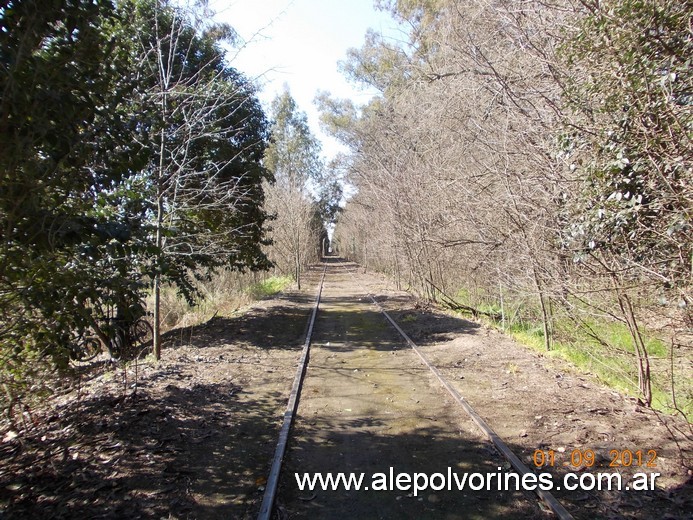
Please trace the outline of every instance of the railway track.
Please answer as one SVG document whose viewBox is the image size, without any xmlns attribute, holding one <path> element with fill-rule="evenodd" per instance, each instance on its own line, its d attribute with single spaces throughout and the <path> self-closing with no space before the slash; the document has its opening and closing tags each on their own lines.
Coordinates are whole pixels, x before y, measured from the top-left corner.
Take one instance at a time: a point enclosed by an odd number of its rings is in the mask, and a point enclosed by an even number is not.
<svg viewBox="0 0 693 520">
<path fill-rule="evenodd" d="M 333 471 L 349 471 L 340 467 L 340 458 L 344 460 L 342 467 L 361 467 L 379 459 L 377 452 L 364 456 L 349 454 L 345 446 L 356 444 L 362 452 L 374 444 L 383 455 L 383 463 L 388 457 L 388 439 L 407 438 L 406 446 L 416 445 L 413 451 L 426 453 L 426 448 L 418 447 L 419 438 L 411 431 L 433 433 L 430 438 L 456 437 L 451 432 L 459 421 L 458 410 L 463 410 L 466 417 L 485 438 L 483 442 L 473 439 L 451 439 L 442 445 L 442 455 L 457 449 L 466 456 L 473 451 L 481 452 L 486 463 L 497 464 L 498 455 L 507 461 L 504 465 L 522 476 L 532 472 L 430 361 L 393 318 L 353 275 L 353 267 L 326 262 L 323 269 L 310 318 L 299 364 L 292 387 L 259 514 L 257 520 L 266 520 L 272 517 L 292 428 L 299 414 L 299 400 L 306 375 L 315 371 L 334 379 L 334 387 L 339 388 L 338 378 L 349 378 L 339 391 L 333 391 L 330 384 L 312 388 L 308 400 L 322 400 L 311 416 L 306 412 L 305 417 L 313 427 L 305 430 L 296 441 L 301 456 L 311 457 L 311 450 L 320 450 L 320 443 L 311 438 L 317 434 L 325 436 L 328 449 L 320 451 L 329 463 L 334 450 Z M 387 414 L 418 418 L 415 427 L 397 435 L 378 435 L 389 428 Z M 571 515 L 549 492 L 536 488 L 537 498 L 561 520 L 573 519 Z M 317 343 L 321 352 L 315 367 L 308 370 L 318 315 L 324 315 Z M 506 509 L 487 507 L 496 516 L 512 517 L 521 498 L 516 494 Z M 442 417 L 433 417 L 440 400 L 440 387 L 446 391 L 454 403 L 437 410 Z M 377 402 L 383 392 L 392 394 L 384 399 L 394 411 L 381 412 L 370 401 Z M 329 397 L 336 397 L 353 408 L 326 410 Z M 342 507 L 350 507 L 353 514 L 360 510 L 354 502 L 365 495 L 350 496 Z M 342 294 L 347 279 L 359 287 L 360 294 Z M 378 500 L 385 495 L 370 495 L 367 511 L 378 511 Z M 329 296 L 320 313 L 326 276 L 333 294 Z M 368 435 L 350 437 L 345 433 L 350 425 Z M 318 496 L 314 493 L 297 498 L 305 503 L 312 502 Z M 392 389 L 411 386 L 411 396 L 406 396 Z M 527 517 L 529 506 L 521 505 L 517 517 Z M 441 468 L 450 462 L 433 460 L 429 457 L 425 464 L 437 463 Z M 469 471 L 475 471 L 474 465 L 485 462 L 471 457 Z M 405 377 L 405 383 L 399 382 L 397 372 L 400 364 Z M 426 499 L 435 505 L 438 501 L 436 495 L 429 494 Z M 306 459 L 301 459 L 293 469 L 297 470 L 306 465 Z M 405 467 L 415 468 L 423 463 L 415 460 Z M 320 414 L 333 418 L 317 423 Z M 420 497 L 411 507 L 422 507 Z M 288 470 L 284 481 L 292 482 Z M 442 427 L 432 425 L 440 421 L 446 422 Z M 464 494 L 465 503 L 475 503 Z M 379 437 L 386 440 L 382 445 L 376 441 Z M 389 359 L 396 355 L 401 356 L 393 362 Z M 400 462 L 398 454 L 391 459 Z M 489 455 L 491 445 L 495 457 Z M 394 453 L 403 448 L 394 447 Z M 354 330 L 362 330 L 356 336 Z"/>
</svg>

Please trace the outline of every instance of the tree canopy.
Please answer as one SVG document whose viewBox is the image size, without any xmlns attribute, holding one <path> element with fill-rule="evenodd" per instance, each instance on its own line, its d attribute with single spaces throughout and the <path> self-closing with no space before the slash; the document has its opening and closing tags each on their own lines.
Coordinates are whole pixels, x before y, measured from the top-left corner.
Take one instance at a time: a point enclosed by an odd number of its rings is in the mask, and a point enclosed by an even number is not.
<svg viewBox="0 0 693 520">
<path fill-rule="evenodd" d="M 217 270 L 254 271 L 274 268 L 301 281 L 301 271 L 319 256 L 328 231 L 336 222 L 335 243 L 344 255 L 393 276 L 398 284 L 429 298 L 532 331 L 547 350 L 561 341 L 594 342 L 584 356 L 620 356 L 632 364 L 623 370 L 646 405 L 652 402 L 650 366 L 652 328 L 668 346 L 673 380 L 675 356 L 691 325 L 692 220 L 692 99 L 690 5 L 676 0 L 526 0 L 380 0 L 375 3 L 400 23 L 405 37 L 396 41 L 369 30 L 360 49 L 350 49 L 340 69 L 350 80 L 376 89 L 377 95 L 363 106 L 322 93 L 316 98 L 324 127 L 350 150 L 326 164 L 320 144 L 287 88 L 273 101 L 268 119 L 258 100 L 255 86 L 226 61 L 224 46 L 235 42 L 234 28 L 210 22 L 204 2 L 188 6 L 168 0 L 6 0 L 0 8 L 0 380 L 17 387 L 40 358 L 63 368 L 82 337 L 112 318 L 132 321 L 145 314 L 144 296 L 154 296 L 155 352 L 159 355 L 160 292 L 169 285 L 192 303 L 198 282 Z M 615 323 L 624 330 L 630 344 L 614 346 L 605 331 Z M 343 191 L 354 192 L 343 210 Z"/>
<path fill-rule="evenodd" d="M 495 319 L 525 332 L 530 323 L 546 349 L 553 349 L 554 340 L 580 345 L 580 355 L 607 363 L 628 358 L 627 383 L 648 405 L 652 402 L 649 337 L 655 327 L 671 346 L 669 354 L 673 360 L 691 322 L 692 218 L 691 136 L 692 112 L 690 5 L 676 0 L 530 1 L 520 3 L 503 0 L 396 0 L 376 3 L 400 22 L 404 37 L 394 40 L 369 32 L 361 48 L 350 50 L 342 69 L 350 79 L 376 88 L 380 93 L 363 107 L 324 95 L 319 98 L 324 126 L 350 149 L 348 179 L 358 190 L 339 219 L 335 233 L 338 248 L 349 257 L 393 276 L 398 283 L 428 298 Z M 604 331 L 618 323 L 630 342 L 615 347 Z"/>
<path fill-rule="evenodd" d="M 272 246 L 270 253 L 273 262 L 282 272 L 292 275 L 300 288 L 302 273 L 310 263 L 319 258 L 321 234 L 323 227 L 319 215 L 319 207 L 316 203 L 317 187 L 324 176 L 325 167 L 321 155 L 320 144 L 309 129 L 306 114 L 299 109 L 289 91 L 286 87 L 273 101 L 271 109 L 272 122 L 270 143 L 265 152 L 265 163 L 274 176 L 274 184 L 266 186 L 268 209 L 275 217 L 271 230 Z"/>
<path fill-rule="evenodd" d="M 25 356 L 46 356 L 63 361 L 88 327 L 96 328 L 108 313 L 120 313 L 132 320 L 144 312 L 142 298 L 157 275 L 176 285 L 191 298 L 194 293 L 190 276 L 203 275 L 208 268 L 265 269 L 270 265 L 262 249 L 265 237 L 262 181 L 271 176 L 261 163 L 268 138 L 267 123 L 253 86 L 225 61 L 220 42 L 233 34 L 230 28 L 197 23 L 191 14 L 170 3 L 157 0 L 52 2 L 48 5 L 28 0 L 6 2 L 0 10 L 0 88 L 3 94 L 0 104 L 0 217 L 3 234 L 0 249 L 0 353 L 5 370 L 19 369 Z"/>
</svg>

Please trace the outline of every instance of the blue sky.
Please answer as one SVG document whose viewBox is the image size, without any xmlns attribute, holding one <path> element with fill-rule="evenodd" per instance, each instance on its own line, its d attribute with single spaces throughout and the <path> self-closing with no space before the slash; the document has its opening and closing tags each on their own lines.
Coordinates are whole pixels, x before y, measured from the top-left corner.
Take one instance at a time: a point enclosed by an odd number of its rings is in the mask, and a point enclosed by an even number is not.
<svg viewBox="0 0 693 520">
<path fill-rule="evenodd" d="M 319 131 L 318 114 L 312 100 L 318 91 L 327 91 L 340 98 L 349 98 L 360 104 L 365 103 L 373 94 L 348 83 L 338 70 L 338 61 L 343 60 L 349 47 L 361 47 L 368 27 L 394 38 L 399 34 L 390 15 L 374 10 L 372 0 L 217 0 L 209 3 L 217 13 L 217 19 L 229 23 L 247 44 L 229 56 L 233 66 L 258 82 L 261 87 L 260 98 L 266 108 L 286 83 L 301 110 L 307 113 L 312 132 L 323 142 L 323 153 L 329 158 L 339 150 L 338 145 Z"/>
</svg>

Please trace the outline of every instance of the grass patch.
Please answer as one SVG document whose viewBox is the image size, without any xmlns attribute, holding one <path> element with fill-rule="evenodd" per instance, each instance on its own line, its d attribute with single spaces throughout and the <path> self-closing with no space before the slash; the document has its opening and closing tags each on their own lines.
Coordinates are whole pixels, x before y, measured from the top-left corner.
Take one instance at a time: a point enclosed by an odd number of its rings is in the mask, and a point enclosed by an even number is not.
<svg viewBox="0 0 693 520">
<path fill-rule="evenodd" d="M 273 276 L 254 284 L 248 288 L 248 294 L 254 299 L 262 299 L 277 294 L 293 284 L 293 278 L 286 276 Z"/>
<path fill-rule="evenodd" d="M 506 320 L 504 331 L 520 343 L 544 355 L 566 361 L 579 372 L 592 374 L 607 386 L 632 397 L 639 397 L 635 351 L 630 333 L 625 324 L 608 319 L 590 318 L 580 327 L 567 317 L 557 313 L 554 317 L 552 351 L 545 351 L 544 333 L 539 312 L 525 301 L 505 301 Z M 670 359 L 670 347 L 649 331 L 643 330 L 642 334 L 650 359 L 652 379 L 653 408 L 666 413 L 676 413 L 671 393 L 672 374 Z M 676 405 L 689 419 L 693 418 L 693 386 L 689 369 L 685 368 L 687 360 L 677 353 L 678 364 L 674 369 L 676 388 Z M 457 292 L 458 301 L 482 311 L 500 313 L 500 307 L 492 298 L 471 294 L 467 289 Z M 484 317 L 482 321 L 497 329 L 503 328 L 501 322 Z M 602 343 L 590 335 L 589 330 L 600 338 Z"/>
<path fill-rule="evenodd" d="M 517 341 L 544 355 L 561 359 L 571 364 L 580 372 L 593 374 L 605 385 L 629 396 L 638 397 L 637 376 L 635 355 L 630 334 L 624 324 L 611 322 L 592 323 L 590 328 L 608 343 L 609 347 L 604 346 L 584 332 L 573 327 L 570 334 L 565 334 L 563 328 L 573 324 L 557 322 L 555 326 L 558 339 L 554 339 L 552 351 L 545 351 L 543 330 L 541 326 L 511 326 L 505 330 Z M 670 388 L 670 374 L 656 369 L 656 364 L 667 358 L 669 354 L 668 348 L 662 341 L 646 334 L 645 339 L 651 363 L 652 375 L 653 408 L 666 413 L 673 413 L 677 411 L 673 406 Z M 684 378 L 678 376 L 677 407 L 690 419 L 693 415 L 693 402 L 690 385 L 682 384 Z M 489 323 L 493 326 L 499 327 L 498 323 Z"/>
</svg>

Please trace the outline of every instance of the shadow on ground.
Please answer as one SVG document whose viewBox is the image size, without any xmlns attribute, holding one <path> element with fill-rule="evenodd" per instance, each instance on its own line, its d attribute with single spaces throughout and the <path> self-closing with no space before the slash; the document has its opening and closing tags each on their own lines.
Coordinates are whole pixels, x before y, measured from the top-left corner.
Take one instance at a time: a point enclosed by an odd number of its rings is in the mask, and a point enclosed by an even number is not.
<svg viewBox="0 0 693 520">
<path fill-rule="evenodd" d="M 214 347 L 230 343 L 241 345 L 253 345 L 264 349 L 281 348 L 300 348 L 305 334 L 306 323 L 315 297 L 309 294 L 291 293 L 280 297 L 266 307 L 255 307 L 238 317 L 215 317 L 200 325 L 175 329 L 167 332 L 163 337 L 165 348 L 175 348 L 185 345 L 191 345 L 199 348 Z"/>
<path fill-rule="evenodd" d="M 269 394 L 260 399 L 248 398 L 242 389 L 230 384 L 198 385 L 186 389 L 185 383 L 171 383 L 161 397 L 153 398 L 143 392 L 125 399 L 103 396 L 69 404 L 50 417 L 39 435 L 29 435 L 1 445 L 2 471 L 0 475 L 0 518 L 14 519 L 111 518 L 244 518 L 261 496 L 259 485 L 272 454 L 277 433 L 277 410 L 286 398 L 280 394 Z"/>
<path fill-rule="evenodd" d="M 0 445 L 0 519 L 129 519 L 192 518 L 201 519 L 256 518 L 275 445 L 287 394 L 277 391 L 259 392 L 230 379 L 193 383 L 181 370 L 162 370 L 157 393 L 149 387 L 133 392 L 132 381 L 119 381 L 124 393 L 95 392 L 87 398 L 52 407 L 40 422 L 14 438 L 6 437 Z M 302 419 L 298 435 L 291 440 L 275 514 L 282 518 L 541 518 L 543 514 L 532 495 L 497 491 L 497 485 L 488 491 L 429 490 L 414 497 L 413 490 L 323 491 L 298 490 L 294 472 L 363 472 L 368 486 L 374 473 L 415 474 L 447 473 L 448 466 L 461 477 L 463 471 L 505 475 L 504 462 L 491 447 L 461 430 L 455 433 L 433 426 L 392 433 L 384 416 L 374 413 L 357 417 L 316 415 Z M 183 343 L 202 355 L 214 347 L 255 345 L 263 349 L 300 348 L 312 295 L 300 295 L 239 318 L 216 318 L 193 330 Z M 674 491 L 610 492 L 607 518 L 662 519 L 690 518 L 691 483 Z M 364 332 L 386 330 L 375 309 L 336 311 L 337 300 L 327 300 L 319 319 L 332 323 L 361 323 L 357 337 L 333 338 L 328 332 L 322 340 L 331 355 L 345 350 L 339 342 L 373 342 L 364 346 L 378 354 L 404 348 L 390 333 L 378 332 L 372 339 Z M 410 334 L 418 344 L 436 343 L 453 334 L 476 334 L 478 326 L 461 319 L 437 316 L 430 327 Z M 562 502 L 579 519 L 593 519 L 596 515 L 584 505 L 593 501 L 592 493 L 565 493 Z M 416 324 L 418 314 L 392 313 L 399 322 Z M 185 349 L 175 343 L 182 333 L 175 330 L 167 335 L 169 349 Z M 361 378 L 362 372 L 346 366 L 334 369 Z M 402 373 L 419 374 L 419 368 L 402 369 Z M 509 444 L 518 454 L 523 448 Z"/>
<path fill-rule="evenodd" d="M 359 418 L 336 418 L 313 417 L 302 422 L 300 436 L 292 439 L 282 475 L 276 508 L 278 518 L 292 518 L 329 519 L 333 518 L 434 519 L 516 519 L 555 518 L 533 493 L 519 490 L 516 477 L 510 475 L 509 466 L 490 443 L 479 441 L 461 431 L 455 436 L 437 427 L 421 428 L 409 433 L 390 434 L 385 430 L 374 435 L 373 430 L 388 423 L 375 417 Z M 595 518 L 594 500 L 602 501 L 599 518 L 648 520 L 657 517 L 669 520 L 690 518 L 691 483 L 671 491 L 565 491 L 554 493 L 576 520 L 591 520 Z M 305 486 L 307 476 L 313 477 L 318 471 L 323 474 L 354 473 L 357 480 L 363 474 L 362 485 L 371 488 L 367 490 L 346 489 L 343 483 L 336 489 L 300 488 L 299 481 Z M 428 475 L 438 488 L 445 481 L 444 489 L 429 489 L 413 494 L 413 479 L 416 473 Z M 467 481 L 465 489 L 459 490 L 455 477 L 448 481 L 449 475 L 456 474 L 459 481 L 465 474 L 479 474 Z M 563 471 L 552 476 L 554 485 L 562 485 Z M 499 491 L 499 480 L 504 485 L 507 477 L 511 491 Z M 510 443 L 509 448 L 519 454 L 521 447 Z M 418 482 L 423 483 L 425 479 L 421 475 Z"/>
<path fill-rule="evenodd" d="M 484 518 L 541 518 L 541 512 L 533 500 L 529 500 L 520 492 L 497 492 L 498 467 L 503 464 L 497 453 L 488 445 L 460 432 L 456 435 L 436 426 L 419 428 L 405 433 L 387 433 L 388 420 L 375 418 L 331 418 L 317 417 L 302 425 L 300 437 L 292 441 L 292 445 L 283 475 L 277 508 L 290 518 L 444 518 L 455 519 Z M 295 474 L 302 478 L 305 472 L 312 474 L 316 472 L 328 473 L 353 472 L 358 477 L 363 474 L 362 484 L 369 490 L 345 490 L 343 484 L 339 490 L 300 489 Z M 457 490 L 454 476 L 449 490 L 447 478 L 455 472 L 460 480 L 465 472 L 493 475 L 492 491 Z M 413 491 L 413 478 L 423 485 L 425 475 L 433 477 L 435 489 Z M 479 487 L 480 476 L 473 478 L 475 487 Z M 374 433 L 381 425 L 382 431 Z"/>
<path fill-rule="evenodd" d="M 247 399 L 240 388 L 222 384 L 185 388 L 171 383 L 162 397 L 155 400 L 144 395 L 122 401 L 107 395 L 67 406 L 52 415 L 41 436 L 29 436 L 1 444 L 0 519 L 132 518 L 255 518 L 278 432 L 275 409 L 283 399 L 275 394 L 260 400 Z M 378 417 L 327 419 L 318 416 L 303 425 L 302 436 L 292 441 L 282 480 L 276 511 L 292 518 L 353 518 L 358 511 L 360 518 L 542 518 L 533 496 L 517 492 L 429 490 L 413 497 L 413 490 L 361 491 L 299 491 L 293 472 L 364 472 L 364 483 L 371 485 L 374 473 L 408 473 L 447 473 L 448 466 L 461 477 L 463 471 L 497 474 L 504 463 L 487 443 L 474 441 L 462 434 L 451 436 L 434 427 L 404 434 L 372 433 L 373 428 L 386 424 Z M 684 490 L 613 493 L 613 518 L 650 519 L 653 506 L 661 508 L 664 519 L 689 518 L 691 483 Z M 582 508 L 585 493 L 570 493 L 562 501 L 578 520 L 594 518 L 591 510 Z"/>
</svg>

